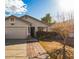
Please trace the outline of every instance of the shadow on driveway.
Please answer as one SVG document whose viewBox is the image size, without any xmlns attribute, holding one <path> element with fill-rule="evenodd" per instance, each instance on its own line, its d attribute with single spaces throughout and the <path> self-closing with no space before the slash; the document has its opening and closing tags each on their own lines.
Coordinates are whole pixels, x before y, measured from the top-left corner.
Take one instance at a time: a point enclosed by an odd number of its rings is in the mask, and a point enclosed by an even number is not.
<svg viewBox="0 0 79 59">
<path fill-rule="evenodd" d="M 8 45 L 20 44 L 23 44 L 27 42 L 26 39 L 5 39 L 5 43 L 6 47 Z"/>
<path fill-rule="evenodd" d="M 36 39 L 30 39 L 32 40 L 24 39 L 5 39 L 5 44 L 6 46 L 10 45 L 21 44 L 27 43 L 38 42 L 38 40 Z"/>
</svg>

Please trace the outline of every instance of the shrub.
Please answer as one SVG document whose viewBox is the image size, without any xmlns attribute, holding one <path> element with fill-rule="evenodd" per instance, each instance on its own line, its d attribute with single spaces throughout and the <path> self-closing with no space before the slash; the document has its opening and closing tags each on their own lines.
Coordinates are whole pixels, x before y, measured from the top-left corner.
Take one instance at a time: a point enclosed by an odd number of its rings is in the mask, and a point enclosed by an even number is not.
<svg viewBox="0 0 79 59">
<path fill-rule="evenodd" d="M 53 39 L 51 38 L 55 39 L 59 34 L 58 34 L 55 32 L 50 32 L 38 31 L 37 34 L 37 38 L 41 40 L 42 38 L 42 40 L 45 39 Z"/>
</svg>

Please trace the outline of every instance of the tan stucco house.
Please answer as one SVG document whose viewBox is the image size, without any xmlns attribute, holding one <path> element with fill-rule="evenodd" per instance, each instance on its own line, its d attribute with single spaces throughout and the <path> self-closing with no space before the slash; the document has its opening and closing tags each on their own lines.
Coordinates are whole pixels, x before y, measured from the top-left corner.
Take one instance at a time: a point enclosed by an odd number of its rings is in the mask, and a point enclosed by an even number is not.
<svg viewBox="0 0 79 59">
<path fill-rule="evenodd" d="M 45 30 L 45 32 L 48 28 L 48 25 L 47 25 L 43 23 L 39 20 L 35 18 L 28 15 L 22 16 L 23 17 L 18 17 L 11 15 L 13 16 L 6 17 L 5 20 L 5 35 L 6 39 L 26 39 L 29 35 L 33 37 L 36 36 L 36 32 L 41 28 Z"/>
</svg>

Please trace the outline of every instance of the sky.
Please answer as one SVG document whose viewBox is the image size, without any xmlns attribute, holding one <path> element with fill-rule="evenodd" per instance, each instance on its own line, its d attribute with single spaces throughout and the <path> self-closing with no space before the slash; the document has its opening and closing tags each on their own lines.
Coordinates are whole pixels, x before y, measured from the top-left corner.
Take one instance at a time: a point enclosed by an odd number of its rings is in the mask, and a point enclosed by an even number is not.
<svg viewBox="0 0 79 59">
<path fill-rule="evenodd" d="M 69 12 L 68 13 L 73 11 L 73 4 L 72 2 L 71 4 L 72 0 L 6 0 L 5 7 L 5 15 L 8 16 L 14 15 L 17 16 L 29 15 L 34 17 L 38 19 L 40 19 L 46 15 L 47 13 L 51 13 L 49 14 L 53 17 L 51 18 L 56 18 L 59 16 L 56 14 L 62 14 L 64 12 L 65 13 Z"/>
</svg>

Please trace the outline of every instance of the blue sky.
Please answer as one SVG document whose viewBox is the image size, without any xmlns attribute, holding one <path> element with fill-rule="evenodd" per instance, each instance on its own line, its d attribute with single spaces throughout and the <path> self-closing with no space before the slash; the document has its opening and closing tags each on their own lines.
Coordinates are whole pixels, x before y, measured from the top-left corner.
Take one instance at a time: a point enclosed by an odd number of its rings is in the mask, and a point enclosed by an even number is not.
<svg viewBox="0 0 79 59">
<path fill-rule="evenodd" d="M 44 16 L 48 13 L 50 13 L 52 16 L 53 14 L 56 10 L 55 0 L 50 1 L 52 0 L 23 0 L 24 3 L 27 4 L 27 14 L 28 14 L 35 17 L 39 19 Z"/>
<path fill-rule="evenodd" d="M 39 19 L 40 19 L 46 15 L 48 13 L 52 14 L 50 15 L 53 16 L 53 14 L 56 10 L 56 1 L 54 0 L 6 0 L 6 11 L 5 9 L 6 13 L 6 17 L 7 16 L 13 15 L 20 16 L 27 14 Z"/>
<path fill-rule="evenodd" d="M 6 1 L 5 4 L 5 15 L 8 16 L 14 15 L 17 16 L 21 16 L 26 15 L 26 14 L 34 17 L 38 19 L 41 19 L 43 17 L 48 13 L 50 13 L 51 17 L 58 21 L 59 18 L 58 17 L 62 15 L 64 12 L 65 15 L 71 12 L 73 12 L 73 0 L 4 0 Z M 62 18 L 61 16 L 60 21 Z"/>
</svg>

